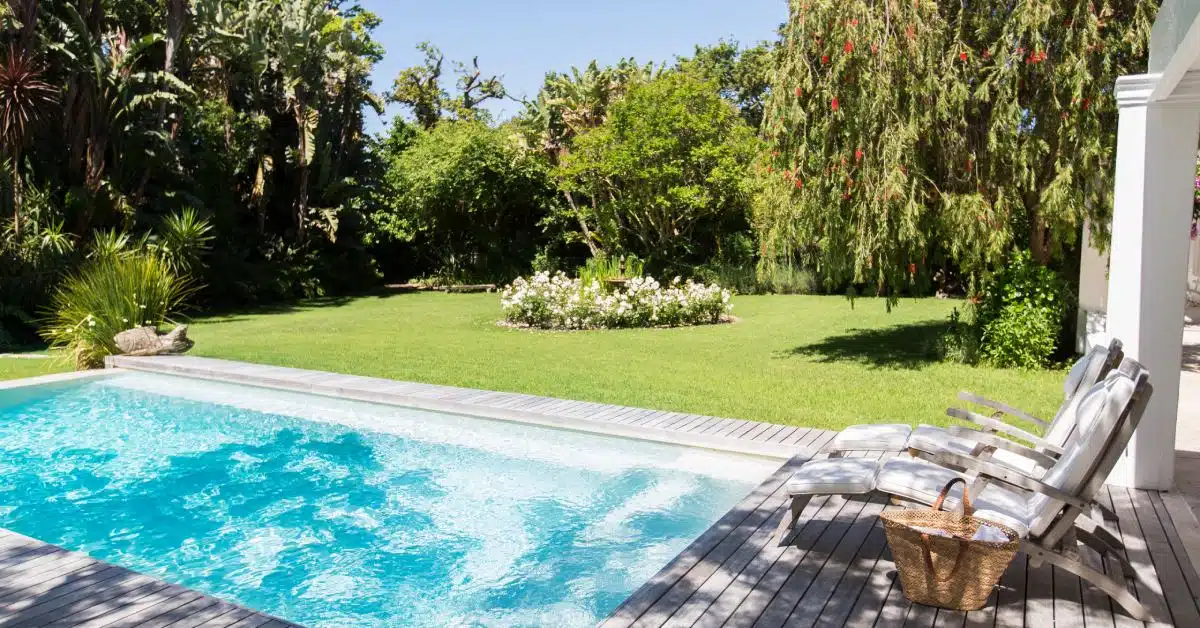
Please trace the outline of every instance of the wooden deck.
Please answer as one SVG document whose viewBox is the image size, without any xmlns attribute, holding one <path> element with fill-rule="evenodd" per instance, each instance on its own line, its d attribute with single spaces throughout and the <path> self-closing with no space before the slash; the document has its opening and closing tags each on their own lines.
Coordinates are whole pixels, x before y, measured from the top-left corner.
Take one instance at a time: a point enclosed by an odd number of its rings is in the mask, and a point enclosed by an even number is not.
<svg viewBox="0 0 1200 628">
<path fill-rule="evenodd" d="M 294 624 L 174 585 L 0 528 L 0 627 L 29 628 L 42 626 L 92 628 L 192 628 L 196 627 L 283 628 Z"/>
<path fill-rule="evenodd" d="M 112 359 L 110 366 L 236 382 L 531 423 L 778 457 L 783 466 L 625 601 L 603 625 L 608 626 L 937 626 L 1122 627 L 1139 625 L 1078 578 L 1048 567 L 1032 568 L 1019 556 L 984 610 L 970 613 L 949 612 L 910 604 L 901 595 L 877 515 L 891 506 L 881 499 L 813 499 L 789 546 L 777 547 L 769 541 L 785 508 L 784 483 L 796 468 L 833 436 L 832 432 L 740 420 L 361 377 L 191 357 L 123 358 Z M 50 558 L 29 554 L 46 545 L 0 530 L 0 626 L 70 626 L 279 626 L 287 623 L 80 556 Z M 1200 555 L 1200 530 L 1179 496 L 1109 487 L 1104 498 L 1120 517 L 1120 534 L 1140 578 L 1136 593 L 1164 625 L 1200 626 L 1200 579 L 1188 554 Z M 184 619 L 186 613 L 201 613 L 201 620 Z M 1177 527 L 1183 511 L 1189 522 Z M 44 613 L 27 615 L 40 605 Z"/>
<path fill-rule="evenodd" d="M 893 507 L 883 498 L 844 499 L 840 497 L 815 498 L 806 509 L 790 544 L 780 548 L 770 540 L 786 508 L 785 482 L 806 457 L 792 459 L 631 596 L 603 624 L 606 628 L 668 626 L 917 626 L 925 628 L 954 626 L 1055 627 L 1121 627 L 1142 625 L 1109 602 L 1107 597 L 1071 574 L 1046 566 L 1032 568 L 1022 555 L 1011 565 L 986 608 L 972 613 L 953 612 L 909 603 L 902 595 L 877 514 Z M 1139 578 L 1135 593 L 1156 617 L 1155 625 L 1200 626 L 1200 580 L 1186 550 L 1200 530 L 1176 528 L 1168 511 L 1178 507 L 1178 496 L 1109 486 L 1103 499 L 1119 515 L 1119 531 Z"/>
</svg>

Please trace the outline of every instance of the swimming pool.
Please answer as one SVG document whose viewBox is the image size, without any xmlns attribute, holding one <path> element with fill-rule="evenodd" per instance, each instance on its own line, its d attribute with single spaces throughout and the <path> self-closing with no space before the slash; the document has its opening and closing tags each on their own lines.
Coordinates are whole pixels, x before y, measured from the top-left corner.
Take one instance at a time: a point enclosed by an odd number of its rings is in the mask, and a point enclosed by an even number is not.
<svg viewBox="0 0 1200 628">
<path fill-rule="evenodd" d="M 0 391 L 0 526 L 298 622 L 312 626 L 593 625 L 778 467 L 776 461 L 691 448 L 164 375 L 124 372 L 85 380 Z"/>
</svg>

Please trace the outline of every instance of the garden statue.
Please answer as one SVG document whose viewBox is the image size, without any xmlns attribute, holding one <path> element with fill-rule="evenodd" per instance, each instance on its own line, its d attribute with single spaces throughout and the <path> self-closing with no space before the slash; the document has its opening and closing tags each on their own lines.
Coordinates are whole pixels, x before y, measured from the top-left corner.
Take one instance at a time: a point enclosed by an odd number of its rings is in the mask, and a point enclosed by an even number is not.
<svg viewBox="0 0 1200 628">
<path fill-rule="evenodd" d="M 150 356 L 164 354 L 179 354 L 188 351 L 195 343 L 186 337 L 187 325 L 178 325 L 170 333 L 159 335 L 155 326 L 138 327 L 121 332 L 115 336 L 114 340 L 121 354 L 132 356 Z"/>
</svg>

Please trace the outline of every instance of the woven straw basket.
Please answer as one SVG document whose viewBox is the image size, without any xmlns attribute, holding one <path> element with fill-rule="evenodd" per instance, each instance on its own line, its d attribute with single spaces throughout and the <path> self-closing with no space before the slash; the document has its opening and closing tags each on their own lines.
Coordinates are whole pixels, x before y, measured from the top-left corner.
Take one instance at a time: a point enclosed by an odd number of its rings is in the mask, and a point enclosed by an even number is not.
<svg viewBox="0 0 1200 628">
<path fill-rule="evenodd" d="M 967 611 L 982 608 L 1019 548 L 1018 534 L 1009 527 L 974 518 L 965 480 L 956 478 L 945 485 L 931 509 L 884 512 L 880 516 L 884 523 L 885 532 L 900 578 L 904 595 L 913 602 L 943 608 Z M 942 511 L 942 505 L 952 487 L 959 482 L 963 482 L 962 513 Z M 1007 542 L 971 540 L 979 527 L 984 524 L 999 529 L 1009 536 Z M 922 532 L 919 528 L 941 530 L 952 538 Z"/>
</svg>

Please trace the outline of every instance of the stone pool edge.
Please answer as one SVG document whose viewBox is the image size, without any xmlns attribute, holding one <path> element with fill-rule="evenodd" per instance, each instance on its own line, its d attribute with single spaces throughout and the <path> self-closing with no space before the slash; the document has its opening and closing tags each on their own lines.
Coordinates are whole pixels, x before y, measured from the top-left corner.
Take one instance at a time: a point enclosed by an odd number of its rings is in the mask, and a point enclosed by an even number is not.
<svg viewBox="0 0 1200 628">
<path fill-rule="evenodd" d="M 781 464 L 821 440 L 828 431 L 790 426 L 543 397 L 427 384 L 191 356 L 165 356 L 147 357 L 111 356 L 105 359 L 106 370 L 120 369 L 189 377 L 446 413 L 677 445 L 778 460 Z"/>
</svg>

